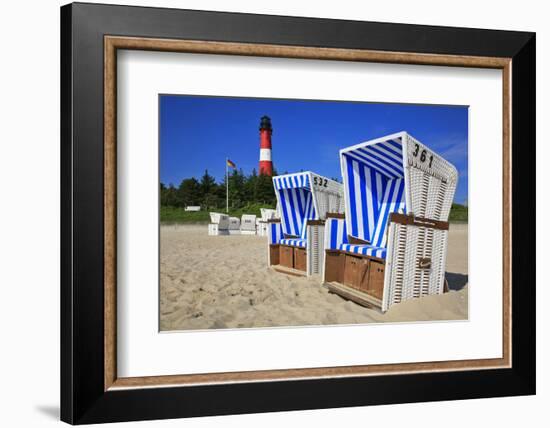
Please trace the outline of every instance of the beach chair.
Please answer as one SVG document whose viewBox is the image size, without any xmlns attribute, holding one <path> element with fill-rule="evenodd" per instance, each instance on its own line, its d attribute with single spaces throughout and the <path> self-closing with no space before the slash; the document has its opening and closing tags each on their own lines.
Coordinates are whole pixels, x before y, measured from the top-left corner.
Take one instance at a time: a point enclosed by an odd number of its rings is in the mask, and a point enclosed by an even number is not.
<svg viewBox="0 0 550 428">
<path fill-rule="evenodd" d="M 277 209 L 260 208 L 261 217 L 261 221 L 267 222 L 268 221 L 277 217 Z"/>
<path fill-rule="evenodd" d="M 229 235 L 229 227 L 230 223 L 229 216 L 226 214 L 218 213 L 214 212 L 210 212 L 210 217 L 211 221 L 208 227 L 208 235 L 216 236 L 221 235 Z"/>
<path fill-rule="evenodd" d="M 230 235 L 233 235 L 240 234 L 240 219 L 237 217 L 229 217 L 229 221 L 228 230 Z"/>
<path fill-rule="evenodd" d="M 301 275 L 307 275 L 320 274 L 323 265 L 324 253 L 324 222 L 327 212 L 342 213 L 344 208 L 343 186 L 339 183 L 311 172 L 303 172 L 272 177 L 279 210 L 279 219 L 269 219 L 268 236 L 268 265 L 282 272 Z"/>
<path fill-rule="evenodd" d="M 268 225 L 269 225 L 268 221 L 276 218 L 277 211 L 274 209 L 260 208 L 261 217 L 256 220 L 257 232 L 258 236 L 267 236 L 268 232 Z"/>
<path fill-rule="evenodd" d="M 241 218 L 241 224 L 240 228 L 241 234 L 255 235 L 256 233 L 256 215 L 244 214 L 243 214 Z"/>
<path fill-rule="evenodd" d="M 384 312 L 392 305 L 408 299 L 443 293 L 448 231 L 448 219 L 458 179 L 457 168 L 404 131 L 396 134 L 355 145 L 341 150 L 340 157 L 345 199 L 345 215 L 329 214 L 325 225 L 325 253 L 324 280 L 330 291 L 361 304 L 380 308 Z"/>
<path fill-rule="evenodd" d="M 240 219 L 237 217 L 229 217 L 229 230 L 239 230 L 240 228 Z"/>
</svg>

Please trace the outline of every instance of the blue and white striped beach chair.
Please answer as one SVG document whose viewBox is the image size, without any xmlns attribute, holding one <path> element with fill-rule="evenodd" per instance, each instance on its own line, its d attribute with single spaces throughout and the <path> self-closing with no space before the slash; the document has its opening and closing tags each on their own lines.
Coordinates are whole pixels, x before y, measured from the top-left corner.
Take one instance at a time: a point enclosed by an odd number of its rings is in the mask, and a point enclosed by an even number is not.
<svg viewBox="0 0 550 428">
<path fill-rule="evenodd" d="M 298 271 L 302 271 L 308 275 L 320 273 L 323 265 L 324 222 L 327 212 L 343 212 L 343 186 L 339 183 L 311 172 L 302 172 L 272 177 L 278 204 L 279 214 L 279 219 L 270 221 L 268 228 L 268 261 L 270 266 Z"/>
<path fill-rule="evenodd" d="M 405 132 L 401 132 L 340 150 L 340 160 L 344 186 L 345 204 L 345 216 L 328 216 L 325 227 L 325 256 L 324 279 L 330 290 L 362 304 L 374 305 L 386 311 L 391 305 L 410 298 L 443 293 L 448 227 L 448 218 L 457 183 L 458 175 L 454 166 Z"/>
</svg>

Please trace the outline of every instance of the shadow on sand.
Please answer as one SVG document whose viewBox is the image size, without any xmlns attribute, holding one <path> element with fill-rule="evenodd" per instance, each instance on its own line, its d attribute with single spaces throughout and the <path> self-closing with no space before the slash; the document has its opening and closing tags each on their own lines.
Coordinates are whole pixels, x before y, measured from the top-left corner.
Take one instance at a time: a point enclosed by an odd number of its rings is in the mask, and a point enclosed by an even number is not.
<svg viewBox="0 0 550 428">
<path fill-rule="evenodd" d="M 457 273 L 445 272 L 445 276 L 448 282 L 449 288 L 449 290 L 458 291 L 465 287 L 465 286 L 468 282 L 468 275 L 461 274 Z"/>
</svg>

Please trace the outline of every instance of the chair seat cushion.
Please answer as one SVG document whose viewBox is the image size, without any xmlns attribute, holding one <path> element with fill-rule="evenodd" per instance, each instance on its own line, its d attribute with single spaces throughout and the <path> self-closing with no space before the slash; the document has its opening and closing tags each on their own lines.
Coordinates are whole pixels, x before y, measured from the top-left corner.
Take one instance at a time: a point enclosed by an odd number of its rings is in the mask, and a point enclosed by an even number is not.
<svg viewBox="0 0 550 428">
<path fill-rule="evenodd" d="M 345 251 L 361 255 L 366 255 L 386 259 L 386 252 L 387 252 L 386 248 L 373 246 L 374 245 L 361 245 L 351 244 L 343 243 L 345 244 L 340 244 L 339 249 Z"/>
<path fill-rule="evenodd" d="M 306 239 L 294 238 L 290 239 L 281 239 L 280 244 L 285 245 L 299 247 L 305 248 L 307 246 Z"/>
</svg>

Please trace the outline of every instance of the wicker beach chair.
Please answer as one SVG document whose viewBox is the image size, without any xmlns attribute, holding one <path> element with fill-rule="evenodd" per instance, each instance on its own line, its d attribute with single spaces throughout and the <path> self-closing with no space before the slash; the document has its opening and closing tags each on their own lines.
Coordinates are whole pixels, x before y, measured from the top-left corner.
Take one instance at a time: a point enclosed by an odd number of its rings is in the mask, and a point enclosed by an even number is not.
<svg viewBox="0 0 550 428">
<path fill-rule="evenodd" d="M 216 236 L 223 235 L 229 235 L 230 222 L 229 217 L 227 214 L 212 212 L 210 212 L 210 219 L 211 221 L 208 226 L 208 235 Z"/>
<path fill-rule="evenodd" d="M 288 273 L 312 275 L 321 273 L 324 256 L 324 222 L 327 212 L 344 212 L 343 186 L 339 183 L 311 172 L 302 172 L 273 177 L 273 183 L 278 203 L 279 219 L 268 219 L 268 264 L 278 270 Z"/>
<path fill-rule="evenodd" d="M 229 217 L 229 230 L 239 230 L 240 228 L 240 219 L 237 217 Z"/>
<path fill-rule="evenodd" d="M 392 305 L 408 299 L 443 292 L 448 230 L 448 218 L 458 179 L 457 168 L 405 132 L 401 132 L 340 150 L 340 160 L 344 185 L 345 205 L 345 215 L 328 213 L 325 228 L 325 251 L 324 280 L 330 290 L 358 303 L 378 307 L 384 312 Z"/>
<path fill-rule="evenodd" d="M 267 236 L 268 230 L 269 220 L 275 219 L 277 215 L 277 211 L 274 209 L 260 208 L 261 218 L 256 219 L 257 233 L 260 236 Z"/>
<path fill-rule="evenodd" d="M 241 218 L 240 229 L 241 234 L 255 235 L 256 233 L 256 215 L 247 214 L 243 214 Z"/>
<path fill-rule="evenodd" d="M 234 235 L 241 234 L 240 229 L 241 220 L 237 217 L 229 217 L 229 224 L 228 228 L 229 232 L 230 235 Z"/>
<path fill-rule="evenodd" d="M 261 217 L 261 221 L 267 222 L 268 221 L 277 217 L 277 209 L 260 208 Z"/>
</svg>

